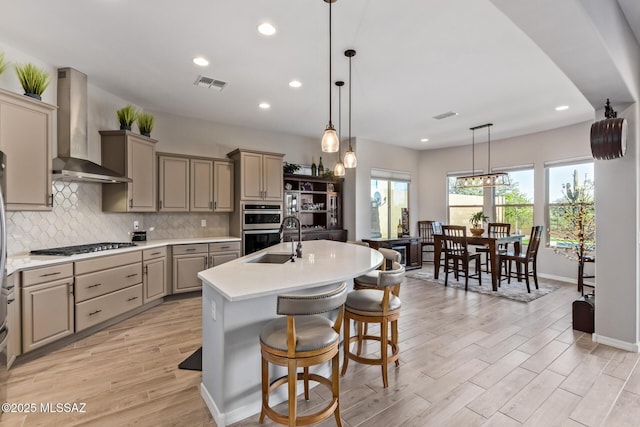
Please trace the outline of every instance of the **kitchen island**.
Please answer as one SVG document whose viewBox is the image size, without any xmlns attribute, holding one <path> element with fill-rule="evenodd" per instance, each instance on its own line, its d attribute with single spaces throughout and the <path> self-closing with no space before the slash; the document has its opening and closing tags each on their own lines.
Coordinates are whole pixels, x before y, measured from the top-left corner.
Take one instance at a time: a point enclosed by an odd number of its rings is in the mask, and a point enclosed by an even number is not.
<svg viewBox="0 0 640 427">
<path fill-rule="evenodd" d="M 302 258 L 295 258 L 293 263 L 284 256 L 282 263 L 270 263 L 256 262 L 268 253 L 291 254 L 291 243 L 282 243 L 199 273 L 199 277 L 203 282 L 203 338 L 201 394 L 218 426 L 224 426 L 258 413 L 261 406 L 261 382 L 259 334 L 265 323 L 276 317 L 277 295 L 288 293 L 316 293 L 332 288 L 344 281 L 350 282 L 355 277 L 377 268 L 384 259 L 379 252 L 363 246 L 332 241 L 303 241 Z M 272 396 L 271 403 L 286 399 L 286 392 Z M 281 368 L 273 368 L 272 379 L 285 374 Z"/>
</svg>

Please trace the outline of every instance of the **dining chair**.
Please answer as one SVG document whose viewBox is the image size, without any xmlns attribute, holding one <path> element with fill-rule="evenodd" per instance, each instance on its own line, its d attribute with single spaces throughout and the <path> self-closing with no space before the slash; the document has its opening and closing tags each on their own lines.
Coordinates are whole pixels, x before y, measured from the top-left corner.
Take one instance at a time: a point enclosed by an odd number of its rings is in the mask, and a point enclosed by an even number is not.
<svg viewBox="0 0 640 427">
<path fill-rule="evenodd" d="M 498 237 L 505 237 L 510 235 L 511 224 L 507 223 L 488 223 L 488 235 Z M 488 246 L 484 246 L 476 248 L 476 252 L 485 254 L 485 271 L 488 272 L 490 271 L 489 266 L 489 259 L 490 259 Z M 508 249 L 508 244 L 501 244 L 497 246 L 498 253 L 506 253 Z"/>
<path fill-rule="evenodd" d="M 277 314 L 283 315 L 265 325 L 260 333 L 262 385 L 262 407 L 258 423 L 262 424 L 266 416 L 278 423 L 291 426 L 318 423 L 334 414 L 337 426 L 342 426 L 340 415 L 339 396 L 339 360 L 340 334 L 344 317 L 344 303 L 347 297 L 347 283 L 342 283 L 336 288 L 320 294 L 300 295 L 279 295 L 277 299 Z M 327 387 L 331 392 L 331 397 L 323 402 L 318 411 L 299 416 L 297 412 L 297 381 L 303 381 L 305 400 L 309 400 L 309 381 L 317 382 Z M 278 412 L 269 405 L 269 397 L 276 389 L 286 384 L 288 389 L 288 412 L 285 414 Z M 326 377 L 309 372 L 309 367 L 321 364 L 331 360 L 331 377 Z M 269 363 L 284 367 L 288 373 L 270 382 Z M 321 314 L 338 311 L 337 317 L 333 320 Z"/>
<path fill-rule="evenodd" d="M 530 293 L 530 288 L 529 277 L 533 277 L 536 289 L 538 289 L 537 266 L 537 255 L 543 229 L 543 226 L 533 226 L 531 230 L 530 239 L 526 252 L 522 253 L 506 252 L 499 255 L 499 263 L 502 267 L 503 262 L 507 267 L 507 272 L 508 284 L 512 277 L 517 278 L 521 283 L 523 275 L 525 280 L 528 293 Z M 515 262 L 517 270 L 515 277 L 512 273 L 512 262 Z M 502 268 L 501 266 L 500 277 L 502 281 Z M 524 274 L 522 270 L 524 267 Z"/>
<path fill-rule="evenodd" d="M 433 236 L 438 235 L 442 235 L 442 226 L 443 226 L 442 222 L 438 221 L 432 221 L 431 225 L 432 229 L 432 234 Z M 444 246 L 443 248 L 442 243 L 441 241 L 440 254 L 440 264 L 441 268 L 444 268 Z M 434 250 L 435 248 L 435 237 L 434 239 Z M 435 257 L 435 252 L 434 255 Z"/>
<path fill-rule="evenodd" d="M 465 290 L 468 290 L 468 281 L 469 277 L 478 279 L 479 284 L 481 287 L 481 257 L 480 253 L 470 253 L 468 246 L 466 232 L 467 228 L 465 226 L 447 225 L 442 226 L 445 260 L 444 264 L 445 270 L 445 286 L 448 286 L 448 276 L 450 271 L 453 271 L 457 281 L 460 274 L 464 274 L 465 278 Z M 469 266 L 472 260 L 475 260 L 475 266 L 476 274 L 470 275 L 469 271 Z"/>
<path fill-rule="evenodd" d="M 418 235 L 421 248 L 422 256 L 422 262 L 429 262 L 433 262 L 433 258 L 429 261 L 425 255 L 430 253 L 433 254 L 434 252 L 434 243 L 433 230 L 432 223 L 435 221 L 426 220 L 422 221 L 418 221 Z"/>
</svg>

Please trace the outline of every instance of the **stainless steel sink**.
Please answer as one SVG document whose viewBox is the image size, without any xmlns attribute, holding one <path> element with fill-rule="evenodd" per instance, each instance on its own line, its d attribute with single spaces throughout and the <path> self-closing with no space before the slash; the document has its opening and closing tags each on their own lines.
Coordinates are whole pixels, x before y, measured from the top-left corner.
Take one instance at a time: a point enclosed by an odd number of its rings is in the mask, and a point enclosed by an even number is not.
<svg viewBox="0 0 640 427">
<path fill-rule="evenodd" d="M 293 254 L 287 253 L 267 253 L 246 262 L 250 263 L 263 263 L 278 264 L 282 264 L 287 262 L 291 260 Z"/>
</svg>

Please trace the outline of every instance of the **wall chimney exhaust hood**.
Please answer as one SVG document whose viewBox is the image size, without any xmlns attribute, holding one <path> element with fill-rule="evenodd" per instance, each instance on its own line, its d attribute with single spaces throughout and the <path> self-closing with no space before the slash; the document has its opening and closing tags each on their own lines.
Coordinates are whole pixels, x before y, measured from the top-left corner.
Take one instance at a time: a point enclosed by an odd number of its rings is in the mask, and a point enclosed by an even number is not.
<svg viewBox="0 0 640 427">
<path fill-rule="evenodd" d="M 58 93 L 58 157 L 54 158 L 52 164 L 52 179 L 57 180 L 115 183 L 131 182 L 131 179 L 88 160 L 88 130 L 87 76 L 72 68 L 58 68 L 58 83 L 57 87 Z"/>
</svg>

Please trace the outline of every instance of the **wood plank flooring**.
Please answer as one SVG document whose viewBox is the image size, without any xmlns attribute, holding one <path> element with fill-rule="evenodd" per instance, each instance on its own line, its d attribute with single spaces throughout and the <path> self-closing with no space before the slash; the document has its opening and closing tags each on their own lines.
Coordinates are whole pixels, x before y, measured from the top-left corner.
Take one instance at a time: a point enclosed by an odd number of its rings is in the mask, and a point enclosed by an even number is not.
<svg viewBox="0 0 640 427">
<path fill-rule="evenodd" d="M 341 379 L 341 413 L 344 426 L 601 426 L 638 426 L 640 418 L 640 372 L 639 355 L 592 343 L 590 335 L 573 330 L 571 326 L 571 302 L 579 296 L 575 285 L 554 282 L 559 288 L 550 294 L 527 304 L 431 284 L 417 279 L 407 279 L 401 294 L 403 305 L 400 321 L 400 368 L 389 367 L 389 388 L 383 390 L 379 367 L 362 365 L 351 361 L 346 376 Z M 216 426 L 199 394 L 200 372 L 178 370 L 176 366 L 201 344 L 201 300 L 197 297 L 173 300 L 89 337 L 34 360 L 19 363 L 10 372 L 7 387 L 8 401 L 17 403 L 64 402 L 86 402 L 86 413 L 65 413 L 3 414 L 0 426 L 94 425 L 179 426 Z M 300 411 L 310 411 L 330 397 L 328 392 L 318 386 L 313 391 L 309 402 L 299 401 Z M 234 424 L 234 427 L 258 426 L 257 415 Z M 332 418 L 319 425 L 332 427 L 336 423 Z M 378 349 L 372 344 L 366 350 L 375 353 Z"/>
</svg>

